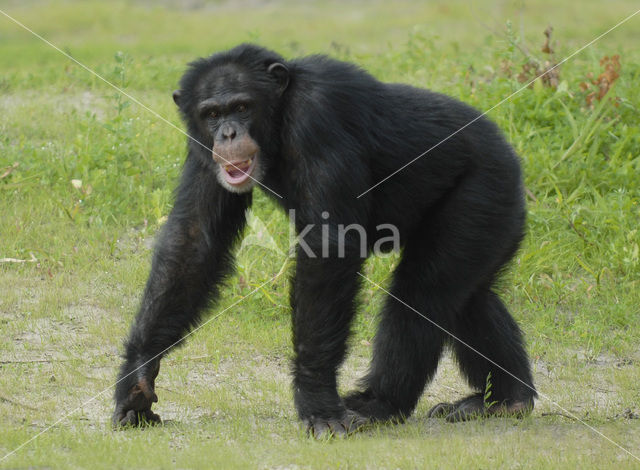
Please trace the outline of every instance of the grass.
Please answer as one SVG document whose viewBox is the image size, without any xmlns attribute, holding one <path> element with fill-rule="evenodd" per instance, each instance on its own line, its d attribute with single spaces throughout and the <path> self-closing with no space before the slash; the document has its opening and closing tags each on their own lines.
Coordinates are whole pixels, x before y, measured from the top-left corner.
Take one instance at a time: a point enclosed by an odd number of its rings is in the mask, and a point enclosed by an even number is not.
<svg viewBox="0 0 640 470">
<path fill-rule="evenodd" d="M 168 421 L 160 428 L 113 433 L 108 427 L 112 391 L 122 339 L 134 315 L 148 271 L 152 238 L 171 207 L 171 196 L 184 156 L 184 136 L 0 15 L 0 330 L 5 339 L 0 345 L 0 458 L 44 430 L 43 434 L 1 462 L 0 467 L 285 468 L 639 468 L 637 460 L 557 407 L 554 402 L 637 456 L 640 452 L 639 344 L 640 340 L 640 153 L 638 16 L 561 66 L 556 89 L 537 83 L 489 113 L 523 157 L 529 206 L 527 239 L 499 289 L 525 332 L 541 397 L 532 416 L 522 420 L 489 420 L 453 425 L 426 419 L 427 410 L 438 401 L 460 397 L 468 390 L 448 358 L 406 425 L 378 427 L 342 442 L 315 442 L 306 438 L 296 422 L 289 384 L 290 337 L 287 276 L 281 276 L 203 327 L 164 361 L 158 384 L 158 413 Z M 562 59 L 638 9 L 634 1 L 584 2 L 578 7 L 545 0 L 525 5 L 518 2 L 457 2 L 423 5 L 419 2 L 251 2 L 202 4 L 197 2 L 29 2 L 6 1 L 1 8 L 180 127 L 170 95 L 187 61 L 247 40 L 275 48 L 286 56 L 319 52 L 356 62 L 383 80 L 405 82 L 447 93 L 486 111 L 522 86 L 518 78 L 528 60 L 520 49 L 525 47 L 542 62 Z M 287 220 L 258 192 L 246 241 L 238 249 L 238 274 L 230 280 L 210 319 L 282 270 L 288 238 Z M 365 284 L 349 357 L 340 380 L 345 391 L 366 368 L 383 293 Z M 583 83 L 592 83 L 604 70 L 602 57 L 620 55 L 619 77 L 604 99 L 588 105 Z M 369 260 L 364 274 L 386 286 L 397 257 Z M 553 24 L 554 57 L 539 52 L 547 24 Z M 267 250 L 261 232 L 274 238 Z"/>
</svg>

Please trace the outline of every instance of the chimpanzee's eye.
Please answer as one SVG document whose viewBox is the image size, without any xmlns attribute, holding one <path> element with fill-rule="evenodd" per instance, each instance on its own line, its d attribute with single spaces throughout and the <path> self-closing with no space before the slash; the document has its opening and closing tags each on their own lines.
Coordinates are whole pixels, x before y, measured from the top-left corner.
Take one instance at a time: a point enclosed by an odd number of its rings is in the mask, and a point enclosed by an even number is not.
<svg viewBox="0 0 640 470">
<path fill-rule="evenodd" d="M 245 104 L 241 104 L 237 106 L 237 112 L 242 113 L 246 111 L 247 110 L 247 106 Z"/>
<path fill-rule="evenodd" d="M 218 112 L 216 110 L 212 110 L 211 112 L 210 110 L 209 116 L 214 119 L 218 117 Z"/>
</svg>

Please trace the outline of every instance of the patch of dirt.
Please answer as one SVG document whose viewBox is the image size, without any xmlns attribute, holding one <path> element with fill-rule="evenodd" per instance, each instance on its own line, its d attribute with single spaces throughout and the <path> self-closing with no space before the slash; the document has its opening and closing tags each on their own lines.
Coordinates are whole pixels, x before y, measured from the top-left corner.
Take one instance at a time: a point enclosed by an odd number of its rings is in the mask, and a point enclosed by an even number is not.
<svg viewBox="0 0 640 470">
<path fill-rule="evenodd" d="M 98 120 L 104 120 L 105 116 L 104 110 L 107 106 L 107 102 L 104 96 L 88 91 L 84 91 L 79 93 L 51 93 L 45 94 L 41 91 L 20 91 L 10 93 L 0 94 L 0 109 L 7 111 L 12 111 L 22 107 L 27 108 L 31 107 L 33 103 L 38 103 L 38 106 L 50 106 L 56 109 L 56 113 L 65 114 L 74 109 L 79 113 L 83 114 L 87 112 L 95 114 Z"/>
<path fill-rule="evenodd" d="M 52 362 L 79 359 L 85 360 L 91 358 L 117 354 L 113 346 L 102 344 L 97 344 L 88 330 L 102 320 L 108 318 L 108 312 L 101 308 L 89 305 L 78 304 L 65 307 L 57 319 L 45 317 L 36 318 L 28 322 L 28 327 L 11 337 L 11 351 L 0 351 L 0 364 L 39 362 Z M 68 348 L 60 348 L 60 344 L 69 344 Z M 13 315 L 5 313 L 4 316 L 13 317 Z M 81 352 L 81 357 L 77 356 L 77 352 Z"/>
<path fill-rule="evenodd" d="M 91 426 L 101 426 L 109 421 L 112 408 L 112 387 L 119 364 L 120 341 L 96 341 L 95 329 L 113 321 L 113 312 L 82 302 L 66 306 L 54 316 L 29 319 L 24 315 L 41 301 L 45 291 L 33 286 L 23 286 L 24 292 L 10 307 L 9 311 L 0 312 L 10 340 L 0 350 L 0 371 L 17 385 L 0 394 L 0 408 L 13 423 L 23 421 L 38 426 L 47 424 L 47 416 L 61 417 L 81 405 L 79 411 L 68 419 L 91 422 Z M 214 403 L 199 402 L 196 395 L 200 391 L 220 393 L 227 409 L 246 402 L 257 419 L 290 419 L 295 415 L 292 397 L 289 359 L 281 352 L 272 355 L 248 354 L 244 350 L 240 357 L 227 357 L 214 364 L 208 359 L 186 357 L 177 360 L 170 356 L 163 361 L 163 372 L 157 384 L 161 400 L 156 409 L 165 421 L 179 423 L 228 418 Z M 540 394 L 534 415 L 571 413 L 582 419 L 593 413 L 603 414 L 611 419 L 635 419 L 640 412 L 636 404 L 629 401 L 630 393 L 614 376 L 616 371 L 632 384 L 637 374 L 637 358 L 621 359 L 612 355 L 589 356 L 585 351 L 566 350 L 560 363 L 537 358 L 532 364 L 535 382 Z M 436 377 L 426 389 L 414 416 L 424 420 L 429 409 L 438 402 L 454 401 L 471 393 L 449 351 L 442 358 Z M 372 346 L 367 343 L 353 344 L 350 353 L 340 372 L 340 391 L 344 393 L 357 388 L 357 380 L 367 372 Z M 26 326 L 20 330 L 12 326 L 19 321 Z M 181 373 L 167 373 L 168 368 Z M 549 400 L 559 403 L 563 408 L 559 408 Z M 37 373 L 36 381 L 28 378 Z"/>
</svg>

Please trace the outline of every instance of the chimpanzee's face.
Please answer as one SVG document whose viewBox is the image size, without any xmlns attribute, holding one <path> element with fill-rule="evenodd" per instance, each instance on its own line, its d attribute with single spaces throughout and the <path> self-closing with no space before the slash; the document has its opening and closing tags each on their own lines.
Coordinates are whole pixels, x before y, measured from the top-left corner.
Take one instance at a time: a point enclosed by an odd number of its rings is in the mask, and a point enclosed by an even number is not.
<svg viewBox="0 0 640 470">
<path fill-rule="evenodd" d="M 211 149 L 211 157 L 216 164 L 217 179 L 222 186 L 231 192 L 242 193 L 250 191 L 256 183 L 260 182 L 266 170 L 266 164 L 262 143 L 268 142 L 273 134 L 274 110 L 288 84 L 288 68 L 279 62 L 273 62 L 244 67 L 232 63 L 210 64 L 209 69 L 199 72 L 197 79 L 191 82 L 186 89 L 174 92 L 174 100 L 181 108 L 192 129 L 203 139 L 200 143 Z"/>
<path fill-rule="evenodd" d="M 252 83 L 250 74 L 230 65 L 215 68 L 201 80 L 196 91 L 197 101 L 194 109 L 195 119 L 203 133 L 212 145 L 212 158 L 216 163 L 217 177 L 221 185 L 230 191 L 240 193 L 248 192 L 263 175 L 260 147 L 251 132 L 260 121 L 260 110 L 263 105 L 260 94 Z"/>
</svg>

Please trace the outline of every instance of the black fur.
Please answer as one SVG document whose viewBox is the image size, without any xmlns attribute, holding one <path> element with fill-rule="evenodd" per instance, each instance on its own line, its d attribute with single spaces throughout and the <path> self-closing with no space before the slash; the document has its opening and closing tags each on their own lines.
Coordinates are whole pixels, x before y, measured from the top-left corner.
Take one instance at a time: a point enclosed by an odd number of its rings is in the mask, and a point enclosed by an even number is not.
<svg viewBox="0 0 640 470">
<path fill-rule="evenodd" d="M 191 136 L 208 148 L 223 144 L 219 124 L 201 113 L 197 105 L 211 96 L 223 99 L 242 93 L 251 97 L 249 115 L 223 121 L 241 133 L 246 130 L 259 147 L 257 178 L 284 209 L 295 209 L 298 230 L 315 223 L 304 242 L 318 255 L 314 258 L 299 247 L 291 296 L 294 349 L 294 398 L 300 418 L 313 430 L 348 431 L 354 415 L 377 420 L 401 419 L 411 413 L 436 368 L 444 346 L 450 343 L 471 386 L 482 391 L 491 372 L 492 400 L 505 404 L 520 402 L 532 407 L 535 394 L 529 365 L 519 329 L 491 287 L 499 271 L 513 256 L 522 238 L 525 214 L 519 159 L 493 123 L 482 117 L 362 197 L 357 196 L 479 116 L 476 110 L 447 96 L 405 85 L 381 83 L 357 66 L 316 55 L 287 62 L 275 53 L 249 44 L 192 63 L 175 96 Z M 234 194 L 220 186 L 220 167 L 206 148 L 190 139 L 187 160 L 174 207 L 157 246 L 142 305 L 127 342 L 120 378 L 180 339 L 197 321 L 208 300 L 214 300 L 221 280 L 232 271 L 232 246 L 245 224 L 245 209 L 251 204 L 251 181 Z M 364 390 L 342 399 L 336 391 L 336 370 L 344 359 L 362 262 L 356 231 L 348 232 L 344 257 L 338 257 L 338 225 L 360 224 L 367 232 L 367 247 L 371 251 L 381 223 L 397 226 L 403 251 L 390 292 L 518 377 L 524 385 L 450 337 L 390 296 L 383 310 L 370 371 L 363 381 Z M 148 412 L 155 398 L 153 387 L 158 361 L 153 361 L 117 386 L 115 423 L 136 423 L 122 418 L 130 411 Z M 321 256 L 323 242 L 322 224 L 328 225 L 328 257 Z M 142 378 L 151 389 L 141 401 Z"/>
</svg>

